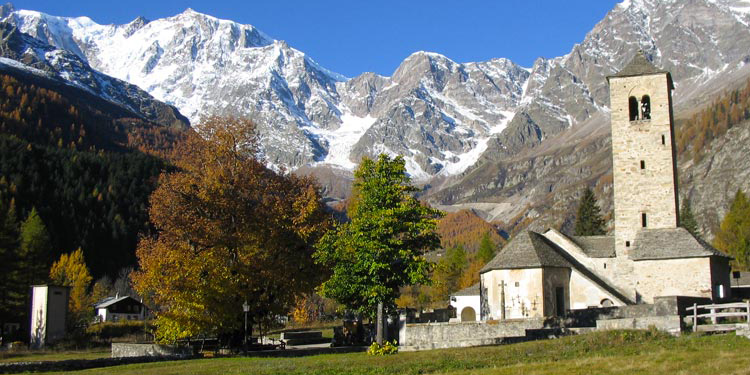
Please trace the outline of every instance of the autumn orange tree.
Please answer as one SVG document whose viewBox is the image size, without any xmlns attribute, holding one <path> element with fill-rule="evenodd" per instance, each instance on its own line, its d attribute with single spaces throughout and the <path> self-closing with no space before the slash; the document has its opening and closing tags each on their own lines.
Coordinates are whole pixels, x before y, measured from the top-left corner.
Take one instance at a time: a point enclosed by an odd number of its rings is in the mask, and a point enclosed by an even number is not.
<svg viewBox="0 0 750 375">
<path fill-rule="evenodd" d="M 199 127 L 200 131 L 189 134 L 175 148 L 173 160 L 176 171 L 161 174 L 159 185 L 150 198 L 150 218 L 157 230 L 157 236 L 141 239 L 137 251 L 140 268 L 133 276 L 135 287 L 141 295 L 157 306 L 157 339 L 164 342 L 200 334 L 214 334 L 226 338 L 239 335 L 243 324 L 243 301 L 250 305 L 249 319 L 256 322 L 274 314 L 288 313 L 298 296 L 312 291 L 325 275 L 312 261 L 313 246 L 329 225 L 330 218 L 326 213 L 316 184 L 311 178 L 280 174 L 266 168 L 258 158 L 258 144 L 253 124 L 247 120 L 232 118 L 211 118 Z"/>
</svg>

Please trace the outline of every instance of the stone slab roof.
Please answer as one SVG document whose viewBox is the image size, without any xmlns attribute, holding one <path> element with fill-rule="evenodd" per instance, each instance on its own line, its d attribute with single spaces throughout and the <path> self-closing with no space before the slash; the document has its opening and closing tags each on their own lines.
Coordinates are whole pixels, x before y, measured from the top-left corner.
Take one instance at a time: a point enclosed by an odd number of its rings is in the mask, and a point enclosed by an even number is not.
<svg viewBox="0 0 750 375">
<path fill-rule="evenodd" d="M 745 287 L 750 286 L 750 272 L 744 271 L 737 271 L 737 273 L 739 273 L 740 278 L 735 278 L 735 272 L 733 272 L 731 276 L 730 283 L 732 287 L 738 286 Z"/>
<path fill-rule="evenodd" d="M 638 50 L 632 60 L 620 71 L 611 77 L 624 77 L 641 75 L 661 73 L 666 73 L 668 72 L 659 69 L 654 66 L 647 58 L 642 50 Z"/>
<path fill-rule="evenodd" d="M 538 233 L 531 231 L 525 231 L 520 233 L 515 237 L 489 262 L 480 270 L 480 274 L 491 270 L 504 269 L 538 268 L 543 267 L 563 267 L 570 268 L 571 264 L 561 256 L 549 245 L 548 240 Z"/>
<path fill-rule="evenodd" d="M 453 296 L 479 296 L 480 294 L 480 283 L 476 283 L 476 284 L 456 292 L 451 295 Z"/>
<path fill-rule="evenodd" d="M 614 236 L 575 236 L 570 237 L 584 252 L 588 256 L 592 258 L 611 258 L 616 257 L 615 244 L 615 240 Z"/>
<path fill-rule="evenodd" d="M 717 256 L 731 258 L 727 255 L 717 250 L 704 241 L 695 237 L 683 228 L 668 228 L 664 229 L 645 229 L 638 232 L 634 241 L 634 247 L 630 252 L 630 258 L 633 260 L 646 260 L 667 259 L 688 258 Z"/>
<path fill-rule="evenodd" d="M 642 50 L 638 50 L 632 60 L 621 70 L 615 74 L 607 77 L 607 81 L 613 77 L 628 77 L 653 74 L 666 73 L 670 89 L 674 89 L 673 85 L 671 75 L 668 71 L 657 68 L 647 58 Z"/>
</svg>

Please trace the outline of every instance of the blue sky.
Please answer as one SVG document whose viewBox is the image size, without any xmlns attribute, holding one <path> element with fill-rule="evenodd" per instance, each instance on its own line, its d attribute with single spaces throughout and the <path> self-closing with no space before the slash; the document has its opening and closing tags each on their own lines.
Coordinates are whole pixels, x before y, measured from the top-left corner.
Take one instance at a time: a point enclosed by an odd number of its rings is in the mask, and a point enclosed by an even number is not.
<svg viewBox="0 0 750 375">
<path fill-rule="evenodd" d="M 304 52 L 327 68 L 350 77 L 368 71 L 390 76 L 404 58 L 416 51 L 423 50 L 440 53 L 458 62 L 481 61 L 504 56 L 528 68 L 537 57 L 555 57 L 568 53 L 575 43 L 581 42 L 587 32 L 619 2 L 615 0 L 495 0 L 433 1 L 411 0 L 394 1 L 316 0 L 301 1 L 285 0 L 212 1 L 146 0 L 113 1 L 101 0 L 29 0 L 12 2 L 17 9 L 30 9 L 61 16 L 88 16 L 99 24 L 126 23 L 141 15 L 151 20 L 175 15 L 189 8 L 218 17 L 256 26 L 275 39 L 286 40 L 291 46 Z"/>
</svg>

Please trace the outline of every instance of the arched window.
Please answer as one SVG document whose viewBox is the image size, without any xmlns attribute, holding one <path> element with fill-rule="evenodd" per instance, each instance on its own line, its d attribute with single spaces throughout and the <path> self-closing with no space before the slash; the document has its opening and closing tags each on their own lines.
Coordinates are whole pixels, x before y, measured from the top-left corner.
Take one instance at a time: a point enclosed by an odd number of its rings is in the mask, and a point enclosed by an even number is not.
<svg viewBox="0 0 750 375">
<path fill-rule="evenodd" d="M 637 97 L 631 96 L 629 99 L 629 117 L 630 121 L 635 121 L 639 119 L 639 113 L 638 102 L 636 98 Z"/>
<path fill-rule="evenodd" d="M 641 119 L 646 120 L 650 119 L 651 118 L 650 113 L 650 98 L 648 95 L 644 95 L 641 100 Z"/>
</svg>

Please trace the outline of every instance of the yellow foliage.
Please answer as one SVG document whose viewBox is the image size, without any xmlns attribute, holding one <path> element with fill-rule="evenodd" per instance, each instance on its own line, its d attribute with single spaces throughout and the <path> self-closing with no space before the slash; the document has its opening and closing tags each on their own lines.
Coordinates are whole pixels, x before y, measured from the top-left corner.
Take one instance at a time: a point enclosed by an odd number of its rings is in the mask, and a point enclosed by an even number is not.
<svg viewBox="0 0 750 375">
<path fill-rule="evenodd" d="M 484 265 L 480 260 L 475 260 L 469 264 L 469 265 L 464 271 L 459 281 L 458 287 L 460 291 L 461 290 L 471 286 L 479 282 L 479 272 Z"/>
<path fill-rule="evenodd" d="M 313 246 L 330 223 L 316 185 L 310 178 L 278 174 L 264 166 L 256 157 L 258 150 L 253 124 L 246 120 L 231 118 L 211 118 L 199 127 L 201 134 L 191 133 L 175 147 L 173 158 L 177 171 L 161 175 L 159 186 L 151 196 L 149 214 L 152 222 L 158 230 L 158 237 L 141 239 L 137 251 L 140 267 L 132 276 L 136 289 L 157 307 L 157 338 L 167 342 L 201 333 L 210 334 L 229 333 L 241 329 L 242 304 L 246 301 L 250 306 L 249 323 L 258 322 L 268 315 L 289 313 L 298 295 L 312 291 L 325 275 L 312 261 Z"/>
<path fill-rule="evenodd" d="M 69 302 L 69 309 L 73 318 L 77 320 L 86 319 L 90 313 L 92 300 L 86 291 L 93 280 L 85 263 L 82 250 L 80 248 L 69 254 L 62 254 L 59 260 L 54 263 L 50 270 L 50 279 L 54 284 L 71 287 Z"/>
</svg>

